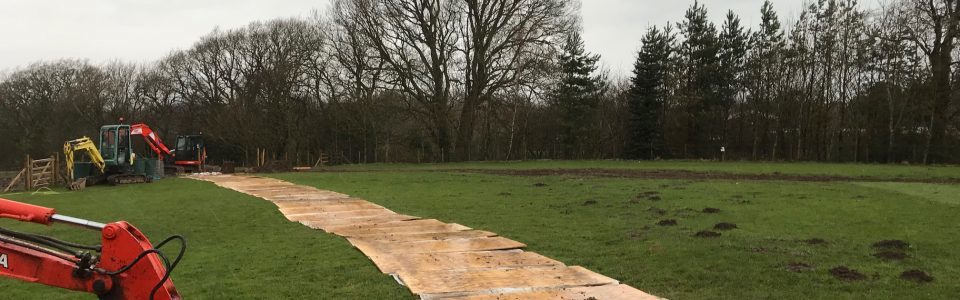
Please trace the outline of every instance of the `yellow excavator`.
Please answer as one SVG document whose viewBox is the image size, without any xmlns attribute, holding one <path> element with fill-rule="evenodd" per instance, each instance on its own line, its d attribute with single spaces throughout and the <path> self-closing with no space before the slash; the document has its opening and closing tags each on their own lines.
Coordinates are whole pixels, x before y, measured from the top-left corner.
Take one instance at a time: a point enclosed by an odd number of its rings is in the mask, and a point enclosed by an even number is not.
<svg viewBox="0 0 960 300">
<path fill-rule="evenodd" d="M 66 170 L 70 180 L 69 189 L 72 190 L 80 190 L 86 187 L 86 177 L 82 177 L 78 179 L 74 178 L 74 153 L 78 151 L 83 151 L 91 161 L 91 164 L 97 168 L 102 175 L 105 171 L 106 165 L 100 152 L 93 141 L 88 137 L 83 137 L 78 139 L 68 141 L 64 143 L 64 152 L 66 161 Z"/>
</svg>

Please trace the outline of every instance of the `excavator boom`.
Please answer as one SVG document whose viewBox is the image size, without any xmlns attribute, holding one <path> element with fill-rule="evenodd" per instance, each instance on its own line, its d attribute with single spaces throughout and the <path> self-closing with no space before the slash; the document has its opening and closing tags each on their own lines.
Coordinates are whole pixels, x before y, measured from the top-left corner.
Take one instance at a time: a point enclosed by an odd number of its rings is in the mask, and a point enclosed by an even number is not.
<svg viewBox="0 0 960 300">
<path fill-rule="evenodd" d="M 64 151 L 66 162 L 67 173 L 72 182 L 74 179 L 74 156 L 76 151 L 82 151 L 87 154 L 88 157 L 93 165 L 98 168 L 101 173 L 104 173 L 106 165 L 104 159 L 94 143 L 89 137 L 82 137 L 82 138 L 64 142 Z"/>
<path fill-rule="evenodd" d="M 26 204 L 0 198 L 0 217 L 41 224 L 64 223 L 100 231 L 102 245 L 82 245 L 66 242 L 49 237 L 0 228 L 0 276 L 57 287 L 96 294 L 100 299 L 182 299 L 170 278 L 170 273 L 179 262 L 186 248 L 185 240 L 181 237 L 174 236 L 163 241 L 155 248 L 139 230 L 123 221 L 106 224 L 56 214 L 55 209 Z M 172 262 L 158 249 L 171 240 L 179 240 L 181 244 L 180 252 Z"/>
<path fill-rule="evenodd" d="M 131 125 L 131 135 L 141 135 L 152 150 L 161 158 L 165 156 L 170 156 L 171 152 L 168 147 L 164 144 L 158 135 L 146 124 L 141 123 L 137 124 Z"/>
</svg>

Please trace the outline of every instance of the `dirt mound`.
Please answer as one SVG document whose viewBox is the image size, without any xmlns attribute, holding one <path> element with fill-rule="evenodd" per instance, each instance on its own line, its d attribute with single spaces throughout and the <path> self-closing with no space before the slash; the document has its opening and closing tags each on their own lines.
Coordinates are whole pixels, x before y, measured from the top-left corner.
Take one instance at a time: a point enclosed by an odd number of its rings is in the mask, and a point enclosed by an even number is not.
<svg viewBox="0 0 960 300">
<path fill-rule="evenodd" d="M 803 242 L 809 245 L 819 245 L 824 244 L 827 242 L 823 239 L 819 238 L 812 238 L 810 239 L 804 240 Z"/>
<path fill-rule="evenodd" d="M 674 219 L 666 219 L 658 222 L 657 225 L 662 226 L 675 226 L 679 223 Z"/>
<path fill-rule="evenodd" d="M 694 236 L 696 237 L 707 238 L 711 238 L 720 237 L 722 233 L 706 230 L 705 230 L 697 232 Z"/>
<path fill-rule="evenodd" d="M 802 272 L 811 270 L 814 268 L 810 265 L 802 262 L 792 262 L 787 264 L 787 269 L 790 271 L 799 273 Z"/>
<path fill-rule="evenodd" d="M 866 275 L 859 272 L 857 270 L 851 269 L 845 266 L 840 266 L 830 269 L 829 272 L 836 278 L 845 281 L 858 281 L 866 279 Z"/>
<path fill-rule="evenodd" d="M 908 270 L 901 273 L 900 277 L 901 279 L 918 283 L 924 283 L 933 282 L 934 278 L 922 270 L 918 270 L 914 269 L 915 270 Z"/>
<path fill-rule="evenodd" d="M 900 240 L 883 240 L 877 242 L 872 245 L 875 249 L 882 250 L 897 250 L 902 251 L 907 250 L 910 246 L 910 244 L 904 241 Z"/>
<path fill-rule="evenodd" d="M 721 223 L 715 224 L 714 229 L 717 230 L 730 230 L 738 228 L 736 224 L 723 222 L 724 223 Z"/>
<path fill-rule="evenodd" d="M 720 211 L 721 210 L 717 208 L 707 207 L 702 210 L 703 213 L 719 213 Z"/>
<path fill-rule="evenodd" d="M 908 256 L 906 253 L 898 251 L 883 251 L 873 254 L 873 257 L 874 256 L 881 259 L 891 261 L 898 261 L 906 259 Z"/>
</svg>

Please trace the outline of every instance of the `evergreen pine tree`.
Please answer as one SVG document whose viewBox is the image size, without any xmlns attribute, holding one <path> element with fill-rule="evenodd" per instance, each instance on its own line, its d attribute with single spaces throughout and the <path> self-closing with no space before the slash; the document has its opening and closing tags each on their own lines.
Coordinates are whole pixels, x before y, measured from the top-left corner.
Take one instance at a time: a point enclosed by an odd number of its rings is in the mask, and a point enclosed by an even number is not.
<svg viewBox="0 0 960 300">
<path fill-rule="evenodd" d="M 567 36 L 566 40 L 562 46 L 562 51 L 559 57 L 559 63 L 562 79 L 553 94 L 553 105 L 559 110 L 561 118 L 560 138 L 564 158 L 571 159 L 583 154 L 586 140 L 594 124 L 599 98 L 605 89 L 605 82 L 601 76 L 594 76 L 600 56 L 586 52 L 580 32 L 576 31 Z"/>
<path fill-rule="evenodd" d="M 629 106 L 630 112 L 627 147 L 624 152 L 628 158 L 637 159 L 654 159 L 662 155 L 664 144 L 661 117 L 666 95 L 665 82 L 669 73 L 673 39 L 671 28 L 667 27 L 662 30 L 654 26 L 648 29 L 642 40 L 642 47 L 638 54 L 634 67 L 629 96 Z"/>
<path fill-rule="evenodd" d="M 728 141 L 731 111 L 736 104 L 738 96 L 742 95 L 745 64 L 748 47 L 748 38 L 749 34 L 742 26 L 739 19 L 732 10 L 727 13 L 719 38 L 720 47 L 719 54 L 718 98 L 719 102 L 714 112 L 714 117 L 721 132 L 718 141 L 721 147 L 728 147 Z"/>
<path fill-rule="evenodd" d="M 686 138 L 685 155 L 699 157 L 706 157 L 717 152 L 720 132 L 717 128 L 716 111 L 722 108 L 723 103 L 719 91 L 719 54 L 720 46 L 716 26 L 708 19 L 706 7 L 697 1 L 686 11 L 685 20 L 679 24 L 679 28 L 685 39 L 681 45 L 679 53 L 682 60 L 684 76 L 681 80 L 680 94 L 687 113 Z"/>
</svg>

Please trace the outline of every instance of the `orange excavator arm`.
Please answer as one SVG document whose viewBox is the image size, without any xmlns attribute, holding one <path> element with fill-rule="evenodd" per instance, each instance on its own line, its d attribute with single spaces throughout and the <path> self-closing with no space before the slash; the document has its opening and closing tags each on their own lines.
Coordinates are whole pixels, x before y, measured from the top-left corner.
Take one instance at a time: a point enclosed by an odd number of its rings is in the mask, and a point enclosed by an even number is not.
<svg viewBox="0 0 960 300">
<path fill-rule="evenodd" d="M 141 123 L 137 124 L 131 125 L 131 135 L 141 135 L 153 151 L 157 154 L 159 158 L 163 158 L 165 156 L 170 156 L 171 152 L 168 147 L 164 144 L 158 135 L 146 124 Z"/>
<path fill-rule="evenodd" d="M 182 299 L 169 276 L 179 262 L 186 248 L 185 240 L 179 236 L 174 236 L 163 241 L 155 248 L 139 230 L 123 221 L 106 224 L 56 214 L 55 209 L 26 204 L 0 198 L 0 217 L 41 224 L 64 223 L 100 231 L 102 245 L 84 245 L 62 241 L 55 238 L 0 228 L 0 276 L 73 290 L 96 294 L 102 299 Z M 181 241 L 181 250 L 172 262 L 158 248 L 173 240 Z"/>
</svg>

